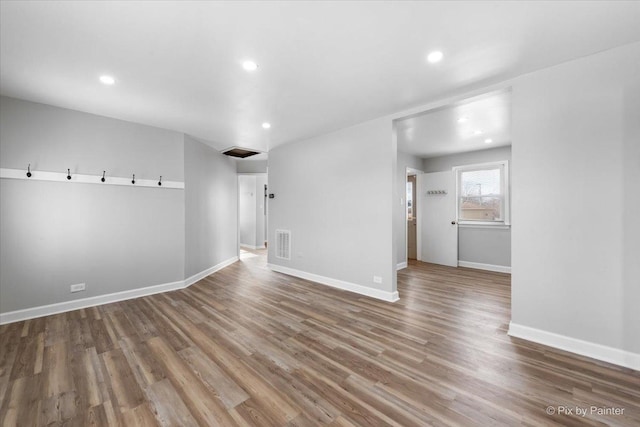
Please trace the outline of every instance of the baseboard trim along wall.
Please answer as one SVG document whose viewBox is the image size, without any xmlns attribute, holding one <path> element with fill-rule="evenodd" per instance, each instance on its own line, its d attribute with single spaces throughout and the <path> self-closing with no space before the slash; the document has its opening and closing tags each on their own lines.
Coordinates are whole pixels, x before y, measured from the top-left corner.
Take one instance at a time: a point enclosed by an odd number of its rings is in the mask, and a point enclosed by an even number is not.
<svg viewBox="0 0 640 427">
<path fill-rule="evenodd" d="M 483 270 L 496 272 L 507 273 L 511 273 L 511 266 L 504 266 L 488 264 L 471 262 L 465 261 L 460 261 L 459 259 L 458 264 L 459 267 L 463 267 Z"/>
<path fill-rule="evenodd" d="M 3 313 L 0 313 L 0 324 L 11 323 L 75 310 L 85 308 L 131 299 L 184 288 L 184 280 L 174 282 L 119 292 L 58 303 L 51 304 Z"/>
<path fill-rule="evenodd" d="M 255 246 L 241 243 L 239 247 L 251 249 L 253 250 L 264 249 L 267 247 L 265 245 L 259 246 Z"/>
<path fill-rule="evenodd" d="M 103 295 L 35 307 L 3 313 L 0 313 L 0 325 L 71 311 L 79 309 L 92 307 L 115 302 L 137 298 L 179 289 L 183 289 L 195 283 L 205 277 L 237 261 L 239 257 L 235 256 L 210 268 L 188 278 L 184 280 L 141 288 L 124 291 Z"/>
<path fill-rule="evenodd" d="M 393 292 L 386 291 L 375 289 L 345 281 L 318 275 L 290 268 L 272 264 L 268 264 L 268 266 L 271 270 L 293 276 L 308 280 L 339 289 L 348 291 L 389 302 L 394 302 L 399 300 L 399 295 L 397 291 Z"/>
<path fill-rule="evenodd" d="M 508 335 L 559 349 L 598 360 L 629 368 L 636 370 L 640 370 L 640 354 L 635 353 L 574 338 L 521 325 L 511 322 L 509 328 Z"/>
<path fill-rule="evenodd" d="M 194 275 L 184 280 L 184 286 L 185 288 L 214 273 L 234 263 L 239 260 L 238 255 L 228 259 L 216 265 Z"/>
<path fill-rule="evenodd" d="M 397 264 L 397 270 L 401 270 L 402 269 L 407 268 L 408 264 L 407 262 L 402 262 Z"/>
</svg>

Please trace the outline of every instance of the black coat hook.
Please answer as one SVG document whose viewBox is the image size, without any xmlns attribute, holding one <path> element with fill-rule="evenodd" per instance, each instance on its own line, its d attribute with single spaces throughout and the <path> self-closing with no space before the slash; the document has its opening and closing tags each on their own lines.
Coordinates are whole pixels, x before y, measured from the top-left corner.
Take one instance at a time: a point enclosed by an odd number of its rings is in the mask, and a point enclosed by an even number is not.
<svg viewBox="0 0 640 427">
<path fill-rule="evenodd" d="M 70 169 L 68 169 L 67 179 L 70 180 L 71 180 L 71 178 Z"/>
<path fill-rule="evenodd" d="M 161 186 L 162 184 L 161 179 L 162 181 L 162 176 L 160 176 L 158 184 L 158 186 Z"/>
<path fill-rule="evenodd" d="M 106 181 L 105 176 L 106 171 L 103 171 L 103 175 L 101 179 L 101 182 L 105 183 L 104 182 Z"/>
<path fill-rule="evenodd" d="M 134 173 L 132 179 L 131 183 L 134 184 L 135 184 L 135 175 Z"/>
<path fill-rule="evenodd" d="M 28 170 L 26 174 L 26 175 L 29 179 L 32 175 L 31 171 L 30 170 L 30 163 L 28 166 Z"/>
</svg>

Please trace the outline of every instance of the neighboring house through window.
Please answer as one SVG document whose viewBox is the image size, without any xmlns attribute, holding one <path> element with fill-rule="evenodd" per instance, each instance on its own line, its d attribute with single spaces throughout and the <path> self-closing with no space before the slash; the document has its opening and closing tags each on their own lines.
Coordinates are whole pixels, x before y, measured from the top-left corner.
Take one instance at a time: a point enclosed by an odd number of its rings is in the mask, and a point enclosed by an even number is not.
<svg viewBox="0 0 640 427">
<path fill-rule="evenodd" d="M 458 223 L 462 225 L 490 225 L 505 226 L 510 225 L 509 210 L 509 177 L 507 160 L 488 163 L 455 167 L 453 169 L 456 173 L 457 209 Z"/>
</svg>

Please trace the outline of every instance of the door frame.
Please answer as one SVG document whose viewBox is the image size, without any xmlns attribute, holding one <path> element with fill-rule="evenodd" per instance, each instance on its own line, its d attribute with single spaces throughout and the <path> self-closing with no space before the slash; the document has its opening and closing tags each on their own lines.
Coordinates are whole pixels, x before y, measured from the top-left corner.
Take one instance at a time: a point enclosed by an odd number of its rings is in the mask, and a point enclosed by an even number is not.
<svg viewBox="0 0 640 427">
<path fill-rule="evenodd" d="M 268 185 L 268 172 L 238 172 L 236 181 L 237 207 L 237 256 L 240 257 L 241 246 L 240 239 L 241 232 L 240 227 L 240 176 L 244 176 L 267 177 L 267 187 Z M 265 211 L 264 219 L 265 237 L 261 247 L 258 245 L 252 249 L 268 249 L 268 196 L 264 201 L 264 213 Z M 260 197 L 264 197 L 263 193 L 263 189 L 259 189 L 259 194 L 256 190 L 256 204 Z"/>
<path fill-rule="evenodd" d="M 414 210 L 420 199 L 420 190 L 418 183 L 417 175 L 423 174 L 424 172 L 418 169 L 407 167 L 405 169 L 405 184 L 404 186 L 405 198 L 403 217 L 405 227 L 405 259 L 404 264 L 408 266 L 408 226 L 407 222 L 408 200 L 406 197 L 406 184 L 408 176 L 412 175 L 416 175 L 416 200 L 413 200 L 414 206 Z M 416 259 L 421 262 L 421 239 L 420 235 L 421 231 L 421 224 L 420 219 L 421 209 L 416 209 Z"/>
</svg>

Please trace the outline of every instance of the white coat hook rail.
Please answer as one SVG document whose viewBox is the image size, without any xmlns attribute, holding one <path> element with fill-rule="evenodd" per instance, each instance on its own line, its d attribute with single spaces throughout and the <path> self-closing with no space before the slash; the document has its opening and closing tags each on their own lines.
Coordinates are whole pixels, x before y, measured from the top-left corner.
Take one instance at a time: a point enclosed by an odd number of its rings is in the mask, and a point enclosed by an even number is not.
<svg viewBox="0 0 640 427">
<path fill-rule="evenodd" d="M 428 195 L 445 195 L 449 193 L 445 190 L 429 190 L 425 193 Z"/>
<path fill-rule="evenodd" d="M 161 175 L 159 180 L 147 179 L 137 179 L 134 173 L 131 178 L 125 177 L 106 177 L 106 170 L 103 170 L 102 175 L 93 175 L 72 173 L 69 167 L 66 172 L 55 172 L 35 170 L 31 169 L 30 162 L 27 167 L 26 174 L 24 169 L 0 168 L 0 179 L 10 179 L 38 181 L 63 182 L 90 184 L 111 185 L 126 186 L 147 187 L 161 189 L 184 189 L 184 182 L 163 180 Z"/>
</svg>

